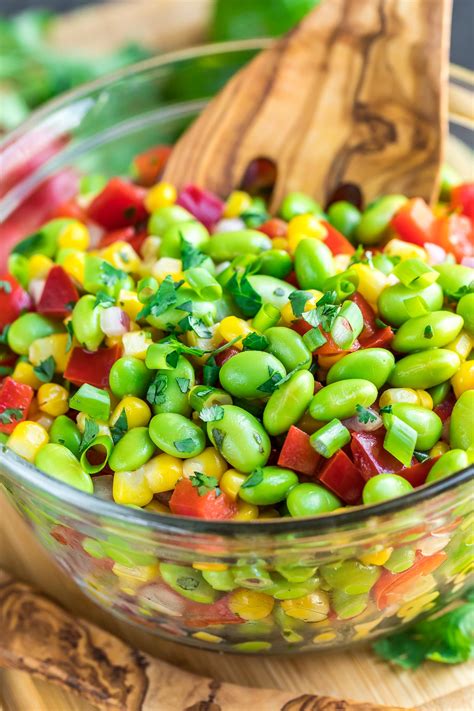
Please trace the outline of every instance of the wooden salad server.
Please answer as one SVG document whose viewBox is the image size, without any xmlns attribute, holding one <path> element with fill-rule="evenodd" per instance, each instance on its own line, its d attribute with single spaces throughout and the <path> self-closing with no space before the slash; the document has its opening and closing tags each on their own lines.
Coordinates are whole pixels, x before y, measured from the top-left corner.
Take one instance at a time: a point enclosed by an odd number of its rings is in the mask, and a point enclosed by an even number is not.
<svg viewBox="0 0 474 711">
<path fill-rule="evenodd" d="M 447 121 L 448 50 L 451 9 L 451 0 L 322 0 L 321 4 L 295 28 L 257 56 L 233 77 L 177 142 L 165 171 L 165 178 L 180 187 L 187 183 L 194 183 L 224 196 L 240 185 L 248 165 L 256 158 L 268 158 L 276 164 L 277 175 L 271 206 L 277 207 L 286 193 L 297 190 L 307 193 L 323 204 L 341 184 L 350 183 L 361 186 L 367 203 L 382 194 L 393 193 L 424 196 L 428 201 L 436 195 Z"/>
</svg>

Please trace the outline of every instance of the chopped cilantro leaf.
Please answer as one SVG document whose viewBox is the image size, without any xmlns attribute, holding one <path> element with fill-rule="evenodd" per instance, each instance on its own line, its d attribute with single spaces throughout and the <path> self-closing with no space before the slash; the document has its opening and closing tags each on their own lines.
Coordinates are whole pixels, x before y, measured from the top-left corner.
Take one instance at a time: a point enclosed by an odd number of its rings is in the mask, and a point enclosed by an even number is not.
<svg viewBox="0 0 474 711">
<path fill-rule="evenodd" d="M 196 443 L 194 439 L 190 437 L 182 439 L 173 442 L 174 446 L 178 452 L 184 452 L 188 453 L 192 451 L 196 447 Z"/>
<path fill-rule="evenodd" d="M 66 328 L 68 336 L 67 342 L 66 345 L 66 352 L 67 354 L 70 350 L 72 346 L 74 335 L 73 325 L 72 320 L 66 322 Z"/>
<path fill-rule="evenodd" d="M 8 332 L 10 328 L 10 324 L 7 324 L 3 330 L 0 334 L 0 345 L 8 345 Z"/>
<path fill-rule="evenodd" d="M 201 252 L 198 248 L 194 247 L 191 243 L 184 239 L 181 234 L 181 255 L 182 265 L 183 271 L 192 268 L 200 266 L 206 259 L 206 255 Z"/>
<path fill-rule="evenodd" d="M 189 390 L 190 383 L 190 379 L 188 378 L 180 377 L 176 377 L 175 379 L 178 386 L 180 390 L 183 394 L 186 394 Z"/>
<path fill-rule="evenodd" d="M 179 321 L 179 326 L 184 331 L 188 331 L 192 330 L 197 336 L 201 338 L 208 339 L 212 337 L 212 331 L 206 326 L 202 320 L 190 314 L 183 319 Z"/>
<path fill-rule="evenodd" d="M 100 269 L 102 274 L 101 279 L 102 283 L 107 286 L 111 287 L 115 286 L 118 282 L 123 281 L 128 275 L 123 271 L 114 267 L 114 266 L 103 260 L 100 265 Z"/>
<path fill-rule="evenodd" d="M 299 290 L 296 290 L 289 294 L 289 299 L 291 304 L 293 313 L 296 318 L 300 318 L 304 311 L 306 304 L 312 295 L 308 292 Z"/>
<path fill-rule="evenodd" d="M 303 313 L 302 318 L 314 328 L 317 328 L 320 324 L 320 319 L 318 314 L 318 310 L 319 309 L 315 308 Z"/>
<path fill-rule="evenodd" d="M 147 302 L 139 313 L 137 319 L 145 318 L 150 315 L 157 317 L 176 304 L 177 298 L 176 292 L 182 282 L 174 284 L 171 275 L 167 275 L 156 292 Z"/>
<path fill-rule="evenodd" d="M 171 368 L 175 368 L 177 366 L 179 359 L 180 353 L 176 350 L 174 350 L 167 354 L 166 358 L 166 362 Z"/>
<path fill-rule="evenodd" d="M 429 325 L 427 325 L 424 330 L 424 337 L 427 339 L 432 339 L 434 335 L 432 327 Z"/>
<path fill-rule="evenodd" d="M 365 424 L 376 421 L 377 417 L 375 413 L 361 405 L 356 405 L 357 418 L 360 423 Z"/>
<path fill-rule="evenodd" d="M 4 425 L 14 423 L 12 422 L 19 421 L 23 416 L 23 411 L 18 408 L 7 408 L 0 413 L 0 424 Z"/>
<path fill-rule="evenodd" d="M 242 488 L 251 488 L 256 486 L 263 481 L 263 468 L 257 468 L 249 475 L 242 485 Z"/>
<path fill-rule="evenodd" d="M 111 428 L 111 433 L 114 444 L 116 444 L 125 435 L 128 430 L 128 421 L 126 411 L 125 409 L 122 409 L 118 418 L 114 425 Z"/>
<path fill-rule="evenodd" d="M 224 416 L 224 410 L 222 406 L 216 405 L 211 406 L 202 408 L 199 414 L 199 418 L 205 422 L 210 422 L 222 420 Z"/>
<path fill-rule="evenodd" d="M 263 303 L 260 295 L 252 286 L 247 276 L 251 273 L 251 264 L 239 275 L 236 271 L 227 283 L 226 288 L 232 296 L 236 304 L 241 310 L 244 315 L 248 317 L 255 315 Z"/>
<path fill-rule="evenodd" d="M 179 576 L 176 580 L 177 585 L 182 589 L 188 591 L 195 590 L 199 585 L 199 580 L 190 576 Z"/>
<path fill-rule="evenodd" d="M 168 384 L 168 380 L 165 374 L 157 374 L 156 376 L 148 388 L 146 395 L 146 399 L 150 404 L 155 405 L 163 404 L 166 399 L 166 391 Z"/>
<path fill-rule="evenodd" d="M 424 452 L 418 451 L 415 450 L 413 454 L 414 454 L 414 456 L 419 462 L 423 462 L 430 458 L 429 455 Z"/>
<path fill-rule="evenodd" d="M 214 440 L 216 448 L 219 450 L 221 450 L 225 437 L 225 433 L 221 430 L 218 428 L 212 428 L 212 432 L 211 432 L 213 440 Z"/>
<path fill-rule="evenodd" d="M 218 485 L 219 483 L 216 477 L 207 475 L 201 472 L 195 471 L 193 475 L 191 475 L 190 480 L 193 486 L 197 488 L 199 496 L 203 496 L 211 492 L 215 492 L 215 496 L 219 496 L 221 492 Z"/>
<path fill-rule="evenodd" d="M 10 294 L 12 290 L 12 287 L 9 281 L 4 280 L 0 280 L 0 291 L 2 291 L 6 294 Z"/>
<path fill-rule="evenodd" d="M 262 392 L 270 394 L 274 392 L 278 386 L 278 383 L 282 380 L 283 376 L 272 368 L 268 367 L 269 374 L 269 378 L 260 385 L 257 389 Z"/>
<path fill-rule="evenodd" d="M 380 409 L 380 414 L 391 414 L 392 412 L 392 406 L 390 405 L 388 405 L 381 408 Z"/>
<path fill-rule="evenodd" d="M 53 356 L 50 356 L 43 361 L 41 361 L 39 365 L 34 367 L 33 370 L 38 379 L 46 383 L 50 382 L 54 376 L 56 365 L 55 360 Z"/>
<path fill-rule="evenodd" d="M 79 453 L 82 454 L 91 444 L 97 436 L 99 432 L 99 427 L 96 422 L 89 418 L 86 418 L 84 431 L 81 442 L 79 448 Z"/>
<path fill-rule="evenodd" d="M 95 300 L 94 307 L 101 306 L 104 308 L 107 308 L 115 305 L 115 299 L 108 294 L 102 291 L 98 291 L 96 294 L 96 298 Z"/>
<path fill-rule="evenodd" d="M 203 370 L 203 383 L 206 385 L 214 385 L 217 381 L 220 369 L 216 362 L 214 357 L 212 355 L 204 365 Z"/>
<path fill-rule="evenodd" d="M 252 332 L 246 336 L 242 343 L 245 350 L 255 350 L 264 351 L 268 347 L 269 343 L 268 339 L 263 335 Z"/>
</svg>

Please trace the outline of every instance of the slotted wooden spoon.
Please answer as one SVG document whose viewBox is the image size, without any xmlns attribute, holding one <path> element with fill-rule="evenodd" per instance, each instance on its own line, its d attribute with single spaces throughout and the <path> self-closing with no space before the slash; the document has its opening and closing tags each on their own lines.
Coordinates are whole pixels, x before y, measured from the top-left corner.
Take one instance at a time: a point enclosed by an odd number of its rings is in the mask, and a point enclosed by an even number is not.
<svg viewBox="0 0 474 711">
<path fill-rule="evenodd" d="M 231 79 L 176 144 L 165 172 L 165 178 L 180 187 L 187 183 L 195 183 L 223 196 L 239 185 L 250 162 L 258 157 L 268 158 L 277 165 L 277 177 L 271 205 L 276 207 L 286 193 L 296 190 L 308 193 L 323 204 L 340 184 L 350 182 L 362 187 L 367 202 L 384 193 L 420 195 L 430 200 L 436 192 L 447 120 L 448 43 L 452 0 L 324 0 L 295 29 L 261 53 Z"/>
</svg>

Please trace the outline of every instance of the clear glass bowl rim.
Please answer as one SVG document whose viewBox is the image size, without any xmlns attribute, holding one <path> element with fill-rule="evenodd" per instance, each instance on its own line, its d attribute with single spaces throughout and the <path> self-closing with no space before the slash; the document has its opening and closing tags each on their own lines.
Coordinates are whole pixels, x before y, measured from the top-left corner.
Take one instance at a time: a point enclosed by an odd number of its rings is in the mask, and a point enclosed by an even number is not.
<svg viewBox="0 0 474 711">
<path fill-rule="evenodd" d="M 301 518 L 285 518 L 248 522 L 211 521 L 196 518 L 142 511 L 104 500 L 76 489 L 42 472 L 1 445 L 0 449 L 1 461 L 0 468 L 4 469 L 16 483 L 32 489 L 59 500 L 89 515 L 103 516 L 121 523 L 144 527 L 149 531 L 163 532 L 198 533 L 235 536 L 263 536 L 309 532 L 321 533 L 362 523 L 367 520 L 392 514 L 433 499 L 468 482 L 474 475 L 474 465 L 432 484 L 425 485 L 404 496 L 375 505 L 354 507 L 345 512 Z M 171 52 L 134 64 L 74 89 L 47 103 L 32 114 L 26 121 L 0 141 L 0 151 L 11 146 L 19 138 L 26 135 L 40 123 L 43 117 L 68 106 L 72 102 L 87 96 L 91 92 L 106 88 L 114 82 L 173 63 L 216 54 L 265 49 L 273 41 L 265 37 L 247 40 L 208 44 Z"/>
</svg>

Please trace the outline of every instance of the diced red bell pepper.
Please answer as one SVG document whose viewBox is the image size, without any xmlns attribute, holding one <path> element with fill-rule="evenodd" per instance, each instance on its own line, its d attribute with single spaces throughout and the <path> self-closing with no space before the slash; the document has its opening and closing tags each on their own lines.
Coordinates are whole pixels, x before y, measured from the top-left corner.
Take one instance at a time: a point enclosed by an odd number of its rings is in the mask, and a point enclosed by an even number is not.
<svg viewBox="0 0 474 711">
<path fill-rule="evenodd" d="M 372 590 L 374 599 L 378 609 L 382 610 L 390 605 L 397 604 L 405 598 L 406 593 L 418 579 L 431 573 L 439 567 L 447 557 L 446 553 L 441 551 L 431 556 L 424 557 L 418 552 L 414 563 L 409 569 L 398 574 L 394 574 L 384 569 L 380 577 Z"/>
<path fill-rule="evenodd" d="M 352 255 L 355 251 L 353 245 L 348 241 L 346 237 L 327 221 L 322 220 L 322 223 L 325 227 L 327 231 L 327 235 L 324 240 L 325 244 L 331 251 L 333 255 L 337 255 L 341 254 Z"/>
<path fill-rule="evenodd" d="M 64 218 L 70 218 L 75 219 L 83 223 L 87 222 L 87 215 L 84 209 L 78 205 L 74 199 L 62 203 L 55 208 L 50 215 L 49 219 Z"/>
<path fill-rule="evenodd" d="M 186 185 L 180 192 L 177 200 L 177 204 L 189 211 L 194 217 L 210 229 L 221 219 L 224 208 L 224 203 L 220 198 L 211 192 L 200 188 L 195 185 Z"/>
<path fill-rule="evenodd" d="M 65 525 L 60 524 L 53 527 L 50 534 L 59 544 L 83 553 L 85 552 L 82 546 L 82 541 L 84 540 L 85 536 L 77 530 Z"/>
<path fill-rule="evenodd" d="M 343 450 L 339 450 L 325 463 L 319 474 L 319 481 L 334 493 L 347 504 L 355 505 L 361 501 L 362 492 L 365 482 L 358 469 Z"/>
<path fill-rule="evenodd" d="M 465 257 L 470 257 L 474 256 L 474 222 L 468 217 L 464 215 L 454 214 L 447 216 L 438 218 L 433 225 L 432 234 L 432 241 L 440 246 L 447 252 L 452 252 L 459 263 Z"/>
<path fill-rule="evenodd" d="M 237 505 L 223 491 L 217 496 L 215 491 L 209 491 L 203 495 L 199 495 L 198 488 L 194 486 L 190 480 L 185 478 L 178 481 L 169 502 L 170 510 L 175 514 L 185 516 L 190 516 L 210 520 L 222 520 L 231 518 L 237 511 Z"/>
<path fill-rule="evenodd" d="M 119 345 L 115 345 L 109 348 L 103 348 L 94 352 L 90 352 L 80 347 L 75 347 L 68 362 L 64 375 L 65 379 L 70 381 L 78 386 L 87 383 L 99 388 L 107 388 L 109 385 L 109 376 L 112 366 L 121 354 L 121 349 Z"/>
<path fill-rule="evenodd" d="M 287 233 L 288 227 L 288 223 L 281 219 L 277 218 L 271 218 L 258 227 L 258 231 L 262 232 L 272 239 L 278 237 L 285 237 Z"/>
<path fill-rule="evenodd" d="M 309 435 L 295 426 L 291 426 L 287 434 L 278 459 L 278 466 L 290 469 L 308 476 L 314 476 L 318 469 L 321 458 L 311 445 Z"/>
<path fill-rule="evenodd" d="M 240 352 L 237 348 L 231 346 L 217 354 L 215 357 L 216 364 L 220 367 L 231 358 L 236 355 Z"/>
<path fill-rule="evenodd" d="M 297 278 L 296 273 L 293 269 L 287 277 L 286 276 L 286 281 L 297 289 L 299 289 L 299 283 Z"/>
<path fill-rule="evenodd" d="M 134 250 L 138 253 L 144 241 L 148 235 L 148 231 L 144 230 L 138 232 L 132 227 L 127 227 L 125 228 L 105 233 L 102 237 L 98 248 L 104 248 L 118 241 L 126 242 L 132 246 Z"/>
<path fill-rule="evenodd" d="M 210 604 L 205 604 L 187 601 L 183 617 L 185 626 L 193 628 L 199 628 L 221 624 L 241 624 L 246 621 L 231 611 L 229 607 L 229 595 L 225 595 L 215 602 Z"/>
<path fill-rule="evenodd" d="M 364 328 L 358 338 L 362 348 L 371 348 L 378 347 L 385 348 L 389 347 L 394 336 L 392 329 L 388 326 L 383 328 L 379 327 L 376 322 L 376 314 L 370 305 L 360 293 L 356 292 L 349 298 L 361 309 L 364 323 Z"/>
<path fill-rule="evenodd" d="M 415 488 L 424 484 L 429 473 L 432 467 L 439 458 L 440 457 L 434 457 L 418 463 L 410 467 L 400 470 L 398 474 L 409 482 Z"/>
<path fill-rule="evenodd" d="M 0 385 L 0 415 L 4 414 L 0 421 L 0 432 L 6 434 L 10 434 L 15 428 L 18 423 L 26 420 L 28 413 L 34 394 L 33 388 L 26 384 L 20 383 L 7 376 Z M 14 410 L 16 412 L 9 412 Z"/>
<path fill-rule="evenodd" d="M 77 290 L 69 276 L 61 266 L 54 266 L 50 270 L 47 276 L 45 283 L 37 308 L 38 312 L 55 318 L 59 318 L 63 319 L 70 314 L 75 303 L 78 301 L 79 297 Z"/>
<path fill-rule="evenodd" d="M 2 274 L 0 277 L 0 331 L 3 331 L 4 327 L 16 320 L 24 310 L 28 310 L 31 306 L 31 299 L 29 295 L 14 278 L 9 274 Z"/>
<path fill-rule="evenodd" d="M 296 331 L 298 334 L 302 336 L 313 328 L 308 322 L 301 318 L 293 322 L 291 325 L 292 330 Z"/>
<path fill-rule="evenodd" d="M 353 432 L 351 442 L 351 450 L 355 466 L 358 468 L 362 476 L 366 481 L 377 474 L 384 473 L 395 473 L 403 475 L 401 470 L 405 469 L 404 465 L 383 448 L 383 443 L 385 435 L 385 429 L 381 429 L 370 432 Z M 416 459 L 412 458 L 412 464 L 416 464 Z"/>
<path fill-rule="evenodd" d="M 474 183 L 464 183 L 451 189 L 450 203 L 453 210 L 459 210 L 462 214 L 467 216 L 474 220 Z"/>
<path fill-rule="evenodd" d="M 317 355 L 325 356 L 329 356 L 349 353 L 357 350 L 361 347 L 358 339 L 356 338 L 349 349 L 342 349 L 335 343 L 330 334 L 324 331 L 320 328 L 322 332 L 326 339 L 326 342 L 315 351 Z"/>
<path fill-rule="evenodd" d="M 165 145 L 159 145 L 139 154 L 134 158 L 133 163 L 137 176 L 137 182 L 146 187 L 152 186 L 160 176 L 172 151 L 172 147 Z"/>
<path fill-rule="evenodd" d="M 440 417 L 443 423 L 450 417 L 453 409 L 456 402 L 456 398 L 453 392 L 451 390 L 446 398 L 438 405 L 434 408 L 434 412 Z"/>
<path fill-rule="evenodd" d="M 436 241 L 432 239 L 432 229 L 435 221 L 435 217 L 429 205 L 421 198 L 417 197 L 409 200 L 400 208 L 391 220 L 391 225 L 400 237 L 406 241 L 423 246 L 425 242 Z"/>
<path fill-rule="evenodd" d="M 384 328 L 379 328 L 371 335 L 363 339 L 360 336 L 359 339 L 363 348 L 389 348 L 394 337 L 394 333 L 391 327 L 388 326 Z"/>
<path fill-rule="evenodd" d="M 144 204 L 144 200 L 146 193 L 144 189 L 120 178 L 112 178 L 101 192 L 97 195 L 89 206 L 87 212 L 90 219 L 106 229 L 110 231 L 116 230 L 145 221 L 147 215 L 147 211 Z"/>
</svg>

